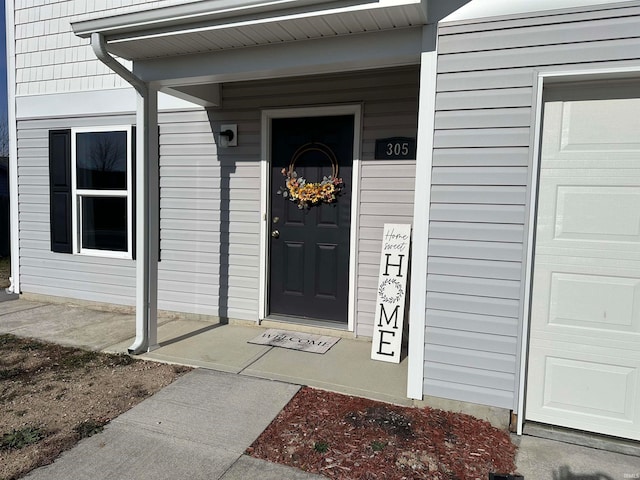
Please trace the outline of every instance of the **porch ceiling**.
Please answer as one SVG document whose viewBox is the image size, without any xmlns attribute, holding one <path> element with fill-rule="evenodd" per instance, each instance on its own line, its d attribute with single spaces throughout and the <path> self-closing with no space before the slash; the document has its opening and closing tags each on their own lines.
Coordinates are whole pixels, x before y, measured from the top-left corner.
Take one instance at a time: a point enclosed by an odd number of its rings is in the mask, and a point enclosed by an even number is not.
<svg viewBox="0 0 640 480">
<path fill-rule="evenodd" d="M 419 26 L 427 23 L 426 2 L 421 0 L 349 0 L 336 2 L 323 0 L 264 2 L 207 0 L 207 1 L 72 23 L 74 32 L 78 35 L 85 38 L 96 32 L 104 36 L 109 52 L 122 58 L 135 61 L 215 52 L 264 45 L 272 45 L 303 40 L 338 37 L 368 32 L 384 31 Z"/>
</svg>

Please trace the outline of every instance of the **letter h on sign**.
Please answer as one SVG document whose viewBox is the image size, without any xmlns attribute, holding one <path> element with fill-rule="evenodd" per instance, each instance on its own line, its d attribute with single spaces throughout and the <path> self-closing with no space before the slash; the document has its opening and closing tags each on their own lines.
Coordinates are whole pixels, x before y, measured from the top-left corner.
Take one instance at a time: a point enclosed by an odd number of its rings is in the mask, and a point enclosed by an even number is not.
<svg viewBox="0 0 640 480">
<path fill-rule="evenodd" d="M 388 253 L 385 254 L 386 258 L 386 264 L 385 269 L 384 276 L 389 276 L 389 267 L 398 267 L 398 273 L 395 275 L 398 277 L 403 277 L 402 271 L 404 270 L 402 268 L 404 255 L 394 255 L 399 259 L 399 263 L 395 264 L 391 263 L 391 260 L 392 254 Z"/>
<path fill-rule="evenodd" d="M 371 356 L 372 359 L 395 363 L 400 363 L 405 305 L 408 258 L 410 246 L 410 225 L 390 224 L 385 223 L 381 255 L 376 307 Z"/>
</svg>

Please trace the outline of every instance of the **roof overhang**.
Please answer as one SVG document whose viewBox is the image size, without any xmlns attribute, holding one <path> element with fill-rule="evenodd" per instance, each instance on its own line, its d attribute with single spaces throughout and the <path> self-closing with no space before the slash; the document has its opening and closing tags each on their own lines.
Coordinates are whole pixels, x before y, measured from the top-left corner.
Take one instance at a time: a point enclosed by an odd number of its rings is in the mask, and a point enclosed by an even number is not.
<svg viewBox="0 0 640 480">
<path fill-rule="evenodd" d="M 427 23 L 427 0 L 277 0 L 273 1 L 257 0 L 203 0 L 192 3 L 74 22 L 72 26 L 75 34 L 88 39 L 94 32 L 103 35 L 109 53 L 128 60 L 138 61 L 196 54 L 212 53 L 241 48 L 280 44 L 305 40 L 340 37 L 372 32 L 418 27 Z"/>
</svg>

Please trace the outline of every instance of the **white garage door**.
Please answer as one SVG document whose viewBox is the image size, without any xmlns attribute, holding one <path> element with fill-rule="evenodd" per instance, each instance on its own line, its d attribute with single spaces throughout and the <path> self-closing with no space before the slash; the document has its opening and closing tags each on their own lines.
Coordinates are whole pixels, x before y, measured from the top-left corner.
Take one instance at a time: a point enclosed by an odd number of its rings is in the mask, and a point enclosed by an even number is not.
<svg viewBox="0 0 640 480">
<path fill-rule="evenodd" d="M 550 92 L 545 101 L 535 251 L 526 406 L 526 419 L 599 433 L 640 440 L 640 97 L 640 84 L 615 87 L 560 90 Z M 602 93 L 613 92 L 617 99 Z"/>
</svg>

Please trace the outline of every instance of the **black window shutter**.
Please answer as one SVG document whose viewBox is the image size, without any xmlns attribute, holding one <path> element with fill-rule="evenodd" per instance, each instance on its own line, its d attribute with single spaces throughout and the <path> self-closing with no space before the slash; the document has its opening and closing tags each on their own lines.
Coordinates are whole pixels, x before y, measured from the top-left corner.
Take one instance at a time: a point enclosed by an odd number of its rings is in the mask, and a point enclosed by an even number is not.
<svg viewBox="0 0 640 480">
<path fill-rule="evenodd" d="M 53 130 L 49 132 L 49 170 L 50 192 L 50 216 L 51 250 L 55 252 L 66 253 L 72 253 L 72 215 L 71 210 L 72 206 L 71 169 L 71 130 Z"/>
</svg>

